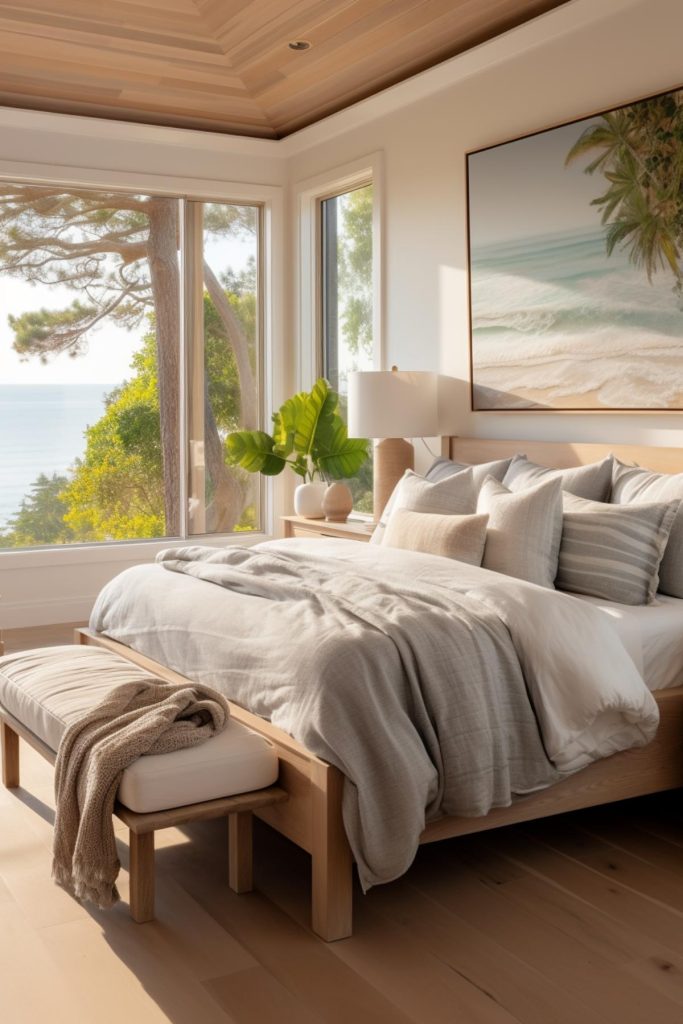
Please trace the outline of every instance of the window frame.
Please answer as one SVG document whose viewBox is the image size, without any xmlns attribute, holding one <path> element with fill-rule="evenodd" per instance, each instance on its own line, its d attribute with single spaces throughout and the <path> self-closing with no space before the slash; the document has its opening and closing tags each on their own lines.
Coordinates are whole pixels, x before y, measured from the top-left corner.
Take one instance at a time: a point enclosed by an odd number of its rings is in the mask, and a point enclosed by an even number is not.
<svg viewBox="0 0 683 1024">
<path fill-rule="evenodd" d="M 326 200 L 369 184 L 373 184 L 373 364 L 375 369 L 383 369 L 385 351 L 383 330 L 384 318 L 384 254 L 383 238 L 384 208 L 383 153 L 376 152 L 369 155 L 297 184 L 299 229 L 297 266 L 299 275 L 298 290 L 297 331 L 299 342 L 296 354 L 297 388 L 309 389 L 322 371 L 323 362 L 322 241 L 322 203 Z"/>
<path fill-rule="evenodd" d="M 0 163 L 0 180 L 16 183 L 140 193 L 200 202 L 259 206 L 260 210 L 259 265 L 261 292 L 260 300 L 261 328 L 260 406 L 262 422 L 267 422 L 271 411 L 283 401 L 282 306 L 281 276 L 274 272 L 274 255 L 283 249 L 283 204 L 282 187 L 167 175 L 160 181 L 156 175 L 144 172 L 117 172 L 61 166 L 56 173 L 48 173 L 44 165 L 21 163 L 7 171 Z M 272 535 L 275 517 L 283 513 L 282 500 L 269 479 L 261 484 L 261 531 L 250 533 L 188 535 L 186 516 L 184 535 L 160 538 L 80 543 L 4 550 L 0 552 L 0 568 L 17 570 L 66 565 L 81 565 L 153 560 L 157 553 L 177 541 L 222 546 L 227 542 L 242 546 L 249 546 Z M 183 330 L 181 340 L 179 394 L 183 403 L 181 414 L 181 499 L 186 505 L 187 469 L 187 418 L 188 408 L 185 334 Z M 181 289 L 181 323 L 185 318 L 186 286 Z"/>
</svg>

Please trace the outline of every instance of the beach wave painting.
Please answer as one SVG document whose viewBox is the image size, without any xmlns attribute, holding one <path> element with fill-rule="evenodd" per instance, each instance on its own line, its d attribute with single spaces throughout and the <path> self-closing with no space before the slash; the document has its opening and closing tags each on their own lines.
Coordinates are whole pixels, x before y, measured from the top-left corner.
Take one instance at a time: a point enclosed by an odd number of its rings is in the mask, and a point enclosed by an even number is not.
<svg viewBox="0 0 683 1024">
<path fill-rule="evenodd" d="M 683 293 L 680 260 L 683 247 L 683 91 L 679 91 L 468 155 L 472 381 L 474 410 L 533 409 L 548 410 L 653 409 L 683 410 Z"/>
</svg>

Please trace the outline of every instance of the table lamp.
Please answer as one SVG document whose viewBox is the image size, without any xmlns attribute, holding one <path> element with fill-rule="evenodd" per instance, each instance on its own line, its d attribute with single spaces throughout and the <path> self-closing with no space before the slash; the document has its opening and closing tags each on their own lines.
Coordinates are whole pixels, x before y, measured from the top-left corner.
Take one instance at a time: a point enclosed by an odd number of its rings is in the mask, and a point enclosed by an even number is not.
<svg viewBox="0 0 683 1024">
<path fill-rule="evenodd" d="M 348 379 L 348 431 L 350 436 L 375 438 L 374 459 L 373 515 L 377 523 L 396 484 L 407 469 L 414 469 L 414 447 L 406 438 L 437 436 L 439 432 L 437 386 L 439 376 L 434 372 L 416 371 L 401 371 L 395 366 L 391 371 L 366 371 L 350 372 Z"/>
</svg>

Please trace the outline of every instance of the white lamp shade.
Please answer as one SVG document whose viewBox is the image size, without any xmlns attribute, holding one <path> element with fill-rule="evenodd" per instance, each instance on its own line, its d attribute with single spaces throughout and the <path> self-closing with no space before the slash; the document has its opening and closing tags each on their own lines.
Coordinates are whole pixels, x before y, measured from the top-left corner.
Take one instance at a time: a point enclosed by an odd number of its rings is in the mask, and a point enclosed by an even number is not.
<svg viewBox="0 0 683 1024">
<path fill-rule="evenodd" d="M 350 372 L 348 379 L 348 432 L 351 437 L 395 438 L 433 437 L 439 434 L 438 415 L 438 375 L 434 372 L 393 370 L 389 371 L 366 371 Z"/>
</svg>

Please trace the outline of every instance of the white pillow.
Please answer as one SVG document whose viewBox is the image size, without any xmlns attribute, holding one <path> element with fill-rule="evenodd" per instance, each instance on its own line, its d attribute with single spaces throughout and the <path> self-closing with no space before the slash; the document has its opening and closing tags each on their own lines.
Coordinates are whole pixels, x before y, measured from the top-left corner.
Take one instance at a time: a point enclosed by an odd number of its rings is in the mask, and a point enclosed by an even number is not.
<svg viewBox="0 0 683 1024">
<path fill-rule="evenodd" d="M 377 544 L 382 542 L 388 518 L 396 508 L 403 508 L 412 511 L 447 515 L 475 513 L 477 495 L 471 467 L 432 483 L 411 470 L 407 470 L 396 486 L 371 537 L 370 543 Z"/>
<path fill-rule="evenodd" d="M 489 514 L 486 545 L 482 565 L 486 568 L 552 589 L 557 571 L 563 516 L 561 481 L 557 479 L 548 480 L 519 492 L 513 492 L 490 476 L 480 489 L 476 512 Z"/>
</svg>

